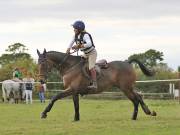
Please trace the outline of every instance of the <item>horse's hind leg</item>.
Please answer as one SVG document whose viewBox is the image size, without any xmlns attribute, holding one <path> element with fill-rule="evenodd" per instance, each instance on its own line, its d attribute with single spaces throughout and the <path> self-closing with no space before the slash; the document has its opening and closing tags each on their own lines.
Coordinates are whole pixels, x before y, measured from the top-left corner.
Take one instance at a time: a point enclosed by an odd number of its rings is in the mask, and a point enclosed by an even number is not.
<svg viewBox="0 0 180 135">
<path fill-rule="evenodd" d="M 137 119 L 138 111 L 139 101 L 138 97 L 137 97 L 135 92 L 134 92 L 132 87 L 127 86 L 125 87 L 121 87 L 121 88 L 124 93 L 132 102 L 134 106 L 134 112 L 133 110 L 132 120 L 136 120 Z"/>
<path fill-rule="evenodd" d="M 79 109 L 79 96 L 80 95 L 77 94 L 73 95 L 74 108 L 75 112 L 74 121 L 79 121 L 80 120 Z"/>
<path fill-rule="evenodd" d="M 12 95 L 11 91 L 7 91 L 6 100 L 9 104 L 10 98 L 11 100 L 11 95 Z"/>
<path fill-rule="evenodd" d="M 134 106 L 134 110 L 133 114 L 132 119 L 135 120 L 137 119 L 138 109 L 138 107 L 139 103 L 140 103 L 143 110 L 147 115 L 156 116 L 156 112 L 154 111 L 151 112 L 147 106 L 144 102 L 141 96 L 139 95 L 141 94 L 139 94 L 133 90 L 133 87 L 126 86 L 128 87 L 123 87 L 123 89 L 122 89 L 126 96 L 132 101 Z"/>
<path fill-rule="evenodd" d="M 140 94 L 138 93 L 136 93 L 136 94 L 138 98 L 140 103 L 143 110 L 147 115 L 156 116 L 156 112 L 154 111 L 151 112 L 147 105 L 145 104 Z"/>
<path fill-rule="evenodd" d="M 41 118 L 46 118 L 47 116 L 47 112 L 51 112 L 50 111 L 54 104 L 58 99 L 61 99 L 68 96 L 72 95 L 73 92 L 72 89 L 68 88 L 70 89 L 67 89 L 63 92 L 59 93 L 53 97 L 48 105 L 42 113 L 41 116 Z"/>
<path fill-rule="evenodd" d="M 13 94 L 14 94 L 14 98 L 15 104 L 18 104 L 19 96 L 19 92 L 18 91 L 14 91 Z"/>
</svg>

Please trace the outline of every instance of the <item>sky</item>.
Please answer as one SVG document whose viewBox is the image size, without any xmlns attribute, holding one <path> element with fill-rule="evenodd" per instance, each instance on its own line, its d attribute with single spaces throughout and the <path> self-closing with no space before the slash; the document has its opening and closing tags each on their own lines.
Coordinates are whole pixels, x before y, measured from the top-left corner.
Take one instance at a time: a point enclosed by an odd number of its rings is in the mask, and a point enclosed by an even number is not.
<svg viewBox="0 0 180 135">
<path fill-rule="evenodd" d="M 151 48 L 164 53 L 164 60 L 163 62 L 168 64 L 168 66 L 176 70 L 180 63 L 179 57 L 180 53 L 180 0 L 90 0 L 16 0 L 0 0 L 0 56 L 4 53 L 8 46 L 17 43 L 22 43 L 29 49 L 28 53 L 31 54 L 34 59 L 38 58 L 36 51 L 37 48 L 42 52 L 45 47 L 47 51 L 56 51 L 65 52 L 73 36 L 73 29 L 71 25 L 75 20 L 83 20 L 86 25 L 86 30 L 92 35 L 98 54 L 98 59 L 107 59 L 108 61 L 119 60 L 125 60 L 130 56 L 134 54 L 143 53 Z"/>
</svg>

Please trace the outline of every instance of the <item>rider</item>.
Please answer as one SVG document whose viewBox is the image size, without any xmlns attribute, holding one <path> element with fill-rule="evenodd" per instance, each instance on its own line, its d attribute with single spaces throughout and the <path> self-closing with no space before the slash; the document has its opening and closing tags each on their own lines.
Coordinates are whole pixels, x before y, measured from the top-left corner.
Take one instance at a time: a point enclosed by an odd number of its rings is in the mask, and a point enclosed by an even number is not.
<svg viewBox="0 0 180 135">
<path fill-rule="evenodd" d="M 73 25 L 75 35 L 74 36 L 68 48 L 67 49 L 66 53 L 68 53 L 69 54 L 71 49 L 77 50 L 80 49 L 83 53 L 84 51 L 84 57 L 88 59 L 89 68 L 92 81 L 92 82 L 88 88 L 93 89 L 97 89 L 97 83 L 96 74 L 95 65 L 97 56 L 97 52 L 94 45 L 91 35 L 87 32 L 85 30 L 85 25 L 83 21 L 75 21 Z M 76 43 L 75 45 L 73 44 Z"/>
<path fill-rule="evenodd" d="M 16 67 L 13 72 L 13 79 L 12 80 L 16 82 L 19 82 L 20 84 L 19 88 L 20 92 L 21 100 L 23 99 L 23 95 L 22 97 L 23 93 L 22 90 L 23 88 L 23 84 L 21 83 L 22 81 L 22 74 L 19 69 L 19 68 Z"/>
<path fill-rule="evenodd" d="M 22 74 L 19 69 L 20 68 L 15 68 L 13 72 L 13 80 L 17 81 L 18 83 L 22 78 Z"/>
</svg>

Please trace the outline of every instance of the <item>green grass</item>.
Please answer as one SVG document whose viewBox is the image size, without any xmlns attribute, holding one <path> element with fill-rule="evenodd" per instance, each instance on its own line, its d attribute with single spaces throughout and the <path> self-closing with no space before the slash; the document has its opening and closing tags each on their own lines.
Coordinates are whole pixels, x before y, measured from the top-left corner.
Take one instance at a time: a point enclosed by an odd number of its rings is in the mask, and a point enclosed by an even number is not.
<svg viewBox="0 0 180 135">
<path fill-rule="evenodd" d="M 48 113 L 48 119 L 40 119 L 40 114 L 47 104 L 41 104 L 37 102 L 31 105 L 21 104 L 8 104 L 0 103 L 0 134 L 3 135 L 180 135 L 180 106 L 177 101 L 161 100 L 162 101 L 156 100 L 145 100 L 149 107 L 151 109 L 156 111 L 158 115 L 157 117 L 146 116 L 140 107 L 139 112 L 138 119 L 137 121 L 133 121 L 130 119 L 133 111 L 133 107 L 130 101 L 126 100 L 90 100 L 80 99 L 80 108 L 81 120 L 78 122 L 73 122 L 74 113 L 73 104 L 72 100 L 68 99 L 56 102 L 50 113 Z"/>
</svg>

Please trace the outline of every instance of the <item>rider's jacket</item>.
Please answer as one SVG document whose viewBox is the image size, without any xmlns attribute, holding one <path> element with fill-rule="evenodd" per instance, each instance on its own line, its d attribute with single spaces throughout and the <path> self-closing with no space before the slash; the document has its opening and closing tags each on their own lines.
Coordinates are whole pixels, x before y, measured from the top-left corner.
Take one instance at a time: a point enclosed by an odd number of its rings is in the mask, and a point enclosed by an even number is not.
<svg viewBox="0 0 180 135">
<path fill-rule="evenodd" d="M 69 47 L 70 49 L 72 47 L 74 43 L 79 44 L 84 44 L 84 48 L 80 48 L 80 50 L 84 52 L 86 54 L 88 54 L 94 50 L 95 48 L 92 37 L 91 36 L 88 32 L 82 32 L 78 35 L 74 35 L 73 39 L 70 44 Z"/>
</svg>

